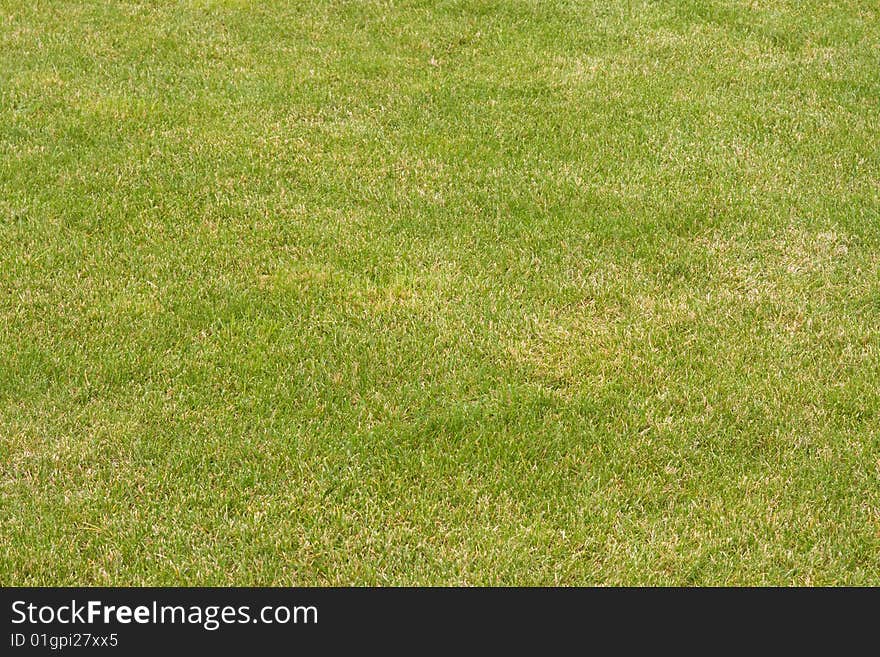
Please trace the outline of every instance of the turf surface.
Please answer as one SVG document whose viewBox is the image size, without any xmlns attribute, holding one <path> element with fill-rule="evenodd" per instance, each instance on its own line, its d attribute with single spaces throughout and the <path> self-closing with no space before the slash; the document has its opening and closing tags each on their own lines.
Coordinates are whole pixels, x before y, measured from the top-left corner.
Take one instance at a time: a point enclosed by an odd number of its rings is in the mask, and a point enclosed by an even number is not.
<svg viewBox="0 0 880 657">
<path fill-rule="evenodd" d="M 880 6 L 873 0 L 463 1 L 0 1 L 0 584 L 880 584 Z"/>
</svg>

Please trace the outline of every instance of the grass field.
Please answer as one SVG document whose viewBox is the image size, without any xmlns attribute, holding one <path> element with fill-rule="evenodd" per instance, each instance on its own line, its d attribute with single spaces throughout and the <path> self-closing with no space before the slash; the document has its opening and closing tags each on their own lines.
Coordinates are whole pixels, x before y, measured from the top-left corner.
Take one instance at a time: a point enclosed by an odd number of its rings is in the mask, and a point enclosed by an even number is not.
<svg viewBox="0 0 880 657">
<path fill-rule="evenodd" d="M 0 584 L 880 584 L 880 6 L 875 0 L 437 1 L 0 1 Z"/>
</svg>

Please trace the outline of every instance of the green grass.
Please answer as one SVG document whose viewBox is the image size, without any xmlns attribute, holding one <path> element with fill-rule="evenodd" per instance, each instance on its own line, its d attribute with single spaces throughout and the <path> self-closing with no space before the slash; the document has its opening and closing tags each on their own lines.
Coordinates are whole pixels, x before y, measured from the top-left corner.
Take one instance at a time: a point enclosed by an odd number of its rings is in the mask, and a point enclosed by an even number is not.
<svg viewBox="0 0 880 657">
<path fill-rule="evenodd" d="M 494 0 L 257 2 L 0 0 L 0 584 L 880 584 L 880 6 L 873 0 L 556 1 Z"/>
</svg>

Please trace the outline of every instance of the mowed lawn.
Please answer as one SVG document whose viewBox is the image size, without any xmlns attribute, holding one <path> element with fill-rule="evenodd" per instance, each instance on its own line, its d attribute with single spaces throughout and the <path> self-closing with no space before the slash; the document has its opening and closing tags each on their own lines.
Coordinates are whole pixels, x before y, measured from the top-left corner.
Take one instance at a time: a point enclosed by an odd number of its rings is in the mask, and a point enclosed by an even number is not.
<svg viewBox="0 0 880 657">
<path fill-rule="evenodd" d="M 736 0 L 134 1 L 0 0 L 0 584 L 141 584 L 880 584 L 880 5 L 873 0 Z"/>
</svg>

